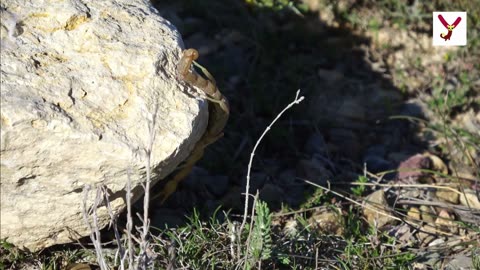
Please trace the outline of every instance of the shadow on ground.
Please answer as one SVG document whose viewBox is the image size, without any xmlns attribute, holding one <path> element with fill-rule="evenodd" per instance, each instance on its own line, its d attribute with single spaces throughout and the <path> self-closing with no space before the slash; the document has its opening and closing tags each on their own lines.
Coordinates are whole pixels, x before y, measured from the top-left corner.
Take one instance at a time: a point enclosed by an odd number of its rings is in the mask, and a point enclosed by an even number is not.
<svg viewBox="0 0 480 270">
<path fill-rule="evenodd" d="M 216 79 L 219 88 L 230 101 L 231 117 L 225 131 L 225 137 L 209 147 L 203 159 L 164 206 L 154 202 L 152 217 L 154 225 L 181 223 L 185 214 L 195 207 L 208 216 L 220 205 L 235 212 L 243 209 L 242 195 L 250 153 L 258 137 L 281 110 L 292 101 L 298 88 L 306 100 L 284 115 L 269 133 L 256 153 L 252 171 L 252 193 L 259 189 L 260 198 L 268 202 L 271 209 L 277 210 L 282 207 L 297 208 L 307 201 L 314 188 L 302 180 L 307 179 L 318 184 L 352 182 L 364 173 L 364 165 L 372 173 L 394 169 L 406 157 L 426 149 L 421 140 L 415 137 L 414 126 L 403 120 L 391 120 L 390 116 L 403 115 L 421 117 L 422 109 L 413 104 L 404 104 L 405 96 L 392 83 L 388 68 L 376 65 L 377 60 L 370 52 L 371 40 L 354 33 L 340 22 L 320 20 L 317 12 L 305 12 L 303 16 L 288 8 L 281 10 L 248 6 L 242 1 L 227 0 L 223 1 L 152 1 L 161 15 L 177 26 L 182 35 L 186 48 L 197 48 L 200 53 L 199 63 L 210 70 Z M 391 48 L 392 52 L 402 48 Z"/>
</svg>

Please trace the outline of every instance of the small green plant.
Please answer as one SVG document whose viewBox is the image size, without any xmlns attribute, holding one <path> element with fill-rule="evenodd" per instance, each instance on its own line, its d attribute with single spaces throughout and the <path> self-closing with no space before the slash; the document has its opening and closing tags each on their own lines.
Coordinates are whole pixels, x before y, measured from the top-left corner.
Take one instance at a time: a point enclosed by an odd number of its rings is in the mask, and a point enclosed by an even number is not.
<svg viewBox="0 0 480 270">
<path fill-rule="evenodd" d="M 480 250 L 477 248 L 476 248 L 472 250 L 471 254 L 472 260 L 472 264 L 475 270 L 480 270 L 480 255 L 479 257 Z"/>
<path fill-rule="evenodd" d="M 172 265 L 179 268 L 185 267 L 187 269 L 232 269 L 235 265 L 235 261 L 232 260 L 228 251 L 228 246 L 231 242 L 229 228 L 234 225 L 230 222 L 221 222 L 217 219 L 215 214 L 208 222 L 202 221 L 198 211 L 195 209 L 184 226 L 174 229 L 165 229 L 159 230 L 161 237 L 155 237 L 157 244 L 156 253 L 160 254 L 160 257 L 167 259 L 158 266 Z M 173 253 L 176 259 L 172 260 Z"/>
<path fill-rule="evenodd" d="M 0 269 L 8 269 L 15 266 L 16 264 L 17 263 L 25 260 L 25 254 L 13 245 L 11 243 L 7 242 L 7 239 L 3 239 L 1 240 L 0 241 Z"/>
<path fill-rule="evenodd" d="M 352 193 L 356 196 L 360 197 L 365 192 L 366 188 L 366 186 L 365 185 L 361 185 L 362 183 L 366 183 L 368 182 L 368 178 L 365 176 L 359 176 L 356 182 L 361 184 L 357 186 L 351 188 Z"/>
<path fill-rule="evenodd" d="M 328 200 L 330 196 L 327 195 L 323 189 L 317 188 L 316 188 L 312 195 L 305 196 L 308 197 L 307 201 L 305 202 L 301 205 L 301 208 L 306 209 L 320 205 L 321 205 Z"/>
<path fill-rule="evenodd" d="M 256 215 L 254 219 L 254 223 L 250 237 L 250 244 L 248 252 L 250 259 L 247 266 L 247 270 L 256 264 L 261 264 L 261 261 L 264 260 L 270 259 L 272 254 L 272 234 L 271 230 L 272 214 L 271 214 L 267 204 L 265 202 L 258 200 L 255 207 Z"/>
<path fill-rule="evenodd" d="M 278 260 L 279 259 L 281 264 L 285 265 L 289 265 L 291 262 L 290 258 L 285 254 L 279 254 L 278 256 Z"/>
<path fill-rule="evenodd" d="M 382 26 L 381 22 L 374 18 L 372 19 L 370 19 L 368 23 L 368 27 L 373 33 L 374 31 L 375 39 L 375 43 L 379 44 L 379 32 Z"/>
<path fill-rule="evenodd" d="M 391 236 L 386 233 L 379 233 L 376 227 L 371 226 L 366 230 L 361 230 L 361 222 L 351 219 L 357 216 L 353 213 L 349 213 L 348 225 L 351 230 L 346 240 L 346 245 L 341 255 L 337 256 L 337 262 L 341 267 L 341 269 L 378 269 L 382 268 L 393 269 L 410 269 L 406 266 L 410 265 L 415 258 L 415 254 L 409 251 L 405 252 L 397 248 L 395 244 L 397 240 L 394 236 Z"/>
<path fill-rule="evenodd" d="M 262 8 L 269 8 L 277 11 L 285 9 L 289 9 L 291 10 L 298 15 L 302 16 L 302 12 L 306 12 L 308 9 L 306 5 L 299 2 L 300 1 L 278 0 L 246 0 L 245 2 L 248 4 L 256 6 Z"/>
<path fill-rule="evenodd" d="M 455 109 L 459 109 L 463 110 L 469 103 L 468 93 L 470 89 L 472 84 L 471 79 L 468 73 L 464 71 L 458 75 L 459 85 L 455 89 L 447 90 L 447 86 L 443 77 L 438 76 L 433 80 L 432 85 L 432 93 L 431 97 L 428 102 L 430 109 L 443 115 L 448 115 Z"/>
</svg>

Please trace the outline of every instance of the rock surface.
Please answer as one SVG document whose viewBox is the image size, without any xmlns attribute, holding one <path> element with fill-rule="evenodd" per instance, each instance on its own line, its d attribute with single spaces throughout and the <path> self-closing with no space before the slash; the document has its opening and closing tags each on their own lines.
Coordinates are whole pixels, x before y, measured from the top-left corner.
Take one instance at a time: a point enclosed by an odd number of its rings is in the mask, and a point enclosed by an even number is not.
<svg viewBox="0 0 480 270">
<path fill-rule="evenodd" d="M 384 190 L 377 190 L 368 196 L 364 201 L 364 208 L 363 213 L 365 217 L 371 226 L 378 228 L 382 228 L 384 226 L 388 224 L 392 224 L 395 220 L 389 208 L 388 203 L 386 199 Z"/>
<path fill-rule="evenodd" d="M 18 246 L 36 250 L 56 244 L 69 242 L 89 233 L 82 219 L 82 190 L 85 185 L 105 184 L 110 192 L 111 203 L 115 213 L 123 209 L 128 169 L 130 170 L 135 199 L 142 195 L 141 182 L 145 180 L 146 154 L 150 140 L 149 125 L 153 127 L 154 140 L 151 161 L 155 182 L 164 177 L 186 158 L 205 129 L 207 118 L 206 103 L 200 103 L 185 91 L 188 86 L 176 79 L 175 70 L 183 44 L 175 27 L 158 15 L 157 11 L 147 2 L 138 0 L 94 1 L 26 1 L 13 0 L 2 3 L 1 54 L 1 237 Z M 104 227 L 109 220 L 105 210 L 99 209 L 99 226 Z M 95 191 L 90 194 L 87 205 L 91 206 Z"/>
</svg>

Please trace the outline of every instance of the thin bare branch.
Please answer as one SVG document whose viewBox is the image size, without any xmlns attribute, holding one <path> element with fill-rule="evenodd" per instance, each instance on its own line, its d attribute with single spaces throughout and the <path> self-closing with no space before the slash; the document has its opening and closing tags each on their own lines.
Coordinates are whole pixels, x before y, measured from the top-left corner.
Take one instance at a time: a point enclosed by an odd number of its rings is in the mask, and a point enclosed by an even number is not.
<svg viewBox="0 0 480 270">
<path fill-rule="evenodd" d="M 299 89 L 296 93 L 295 99 L 283 109 L 267 127 L 259 138 L 256 142 L 254 147 L 250 155 L 250 157 L 246 179 L 245 196 L 244 215 L 242 223 L 238 232 L 241 233 L 246 223 L 248 212 L 249 197 L 250 181 L 251 170 L 254 156 L 257 149 L 263 139 L 273 126 L 280 118 L 285 112 L 295 105 L 299 104 L 300 102 L 304 100 L 304 96 L 299 96 L 300 91 Z"/>
</svg>

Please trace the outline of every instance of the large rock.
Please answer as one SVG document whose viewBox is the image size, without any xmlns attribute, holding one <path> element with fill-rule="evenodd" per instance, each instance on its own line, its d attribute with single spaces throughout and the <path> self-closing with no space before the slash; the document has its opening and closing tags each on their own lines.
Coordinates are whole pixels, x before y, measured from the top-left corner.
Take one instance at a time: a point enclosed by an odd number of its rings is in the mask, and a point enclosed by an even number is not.
<svg viewBox="0 0 480 270">
<path fill-rule="evenodd" d="M 112 206 L 116 212 L 123 210 L 127 175 L 129 169 L 136 199 L 143 194 L 140 183 L 145 180 L 147 148 L 150 140 L 148 124 L 152 122 L 155 136 L 151 161 L 155 181 L 166 176 L 186 157 L 205 130 L 208 112 L 205 102 L 200 102 L 187 92 L 188 86 L 176 78 L 175 68 L 181 54 L 182 41 L 174 26 L 159 16 L 157 12 L 147 1 L 137 0 L 82 1 L 70 0 L 41 1 L 31 0 L 2 1 L 1 53 L 1 237 L 18 246 L 36 250 L 55 244 L 69 242 L 89 233 L 82 219 L 82 190 L 85 185 L 105 184 L 111 193 Z M 109 220 L 104 208 L 99 210 L 100 227 L 104 227 Z M 95 191 L 91 192 L 87 203 L 91 207 Z"/>
</svg>

